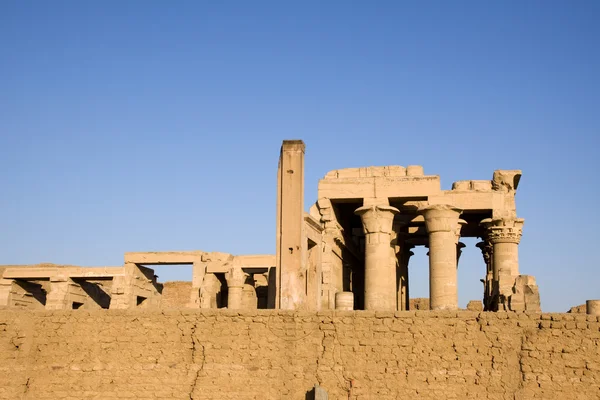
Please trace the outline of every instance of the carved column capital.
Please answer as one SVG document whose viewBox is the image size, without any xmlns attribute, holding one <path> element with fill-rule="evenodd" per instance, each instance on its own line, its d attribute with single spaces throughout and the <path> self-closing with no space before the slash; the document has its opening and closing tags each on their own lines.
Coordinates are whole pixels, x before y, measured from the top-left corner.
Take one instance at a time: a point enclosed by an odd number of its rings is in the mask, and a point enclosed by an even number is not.
<svg viewBox="0 0 600 400">
<path fill-rule="evenodd" d="M 476 244 L 476 248 L 477 247 L 481 250 L 485 263 L 488 264 L 491 258 L 492 254 L 493 248 L 490 242 L 488 241 L 481 241 Z"/>
<path fill-rule="evenodd" d="M 462 219 L 458 219 L 458 223 L 456 224 L 455 231 L 455 239 L 457 246 L 459 243 L 459 241 L 461 236 L 461 232 L 463 225 L 467 225 L 468 224 L 467 221 L 466 221 Z"/>
<path fill-rule="evenodd" d="M 246 278 L 250 275 L 243 272 L 242 267 L 236 266 L 238 267 L 232 267 L 226 274 L 226 279 L 228 287 L 241 287 L 245 284 Z"/>
<path fill-rule="evenodd" d="M 493 244 L 498 243 L 513 243 L 517 244 L 520 242 L 522 235 L 522 230 L 524 222 L 524 219 L 520 218 L 498 219 L 488 219 L 482 220 L 481 224 L 486 229 L 485 236 L 488 241 Z"/>
<path fill-rule="evenodd" d="M 364 206 L 356 209 L 355 214 L 360 216 L 364 228 L 365 234 L 376 233 L 390 234 L 394 232 L 392 228 L 394 216 L 400 211 L 397 208 L 384 205 L 371 205 L 369 206 Z"/>
<path fill-rule="evenodd" d="M 438 232 L 452 232 L 456 234 L 457 229 L 459 229 L 459 216 L 462 212 L 462 210 L 454 206 L 443 204 L 438 205 L 433 205 L 420 210 L 420 213 L 424 215 L 426 228 L 429 233 Z"/>
</svg>

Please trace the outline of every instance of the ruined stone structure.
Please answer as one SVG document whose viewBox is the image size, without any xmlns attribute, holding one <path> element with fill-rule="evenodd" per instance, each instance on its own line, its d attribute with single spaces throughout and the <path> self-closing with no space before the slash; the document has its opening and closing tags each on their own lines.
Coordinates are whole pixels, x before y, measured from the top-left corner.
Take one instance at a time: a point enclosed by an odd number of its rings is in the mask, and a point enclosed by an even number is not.
<svg viewBox="0 0 600 400">
<path fill-rule="evenodd" d="M 521 175 L 519 170 L 496 170 L 490 181 L 457 181 L 450 190 L 441 190 L 439 176 L 425 175 L 422 166 L 392 166 L 341 169 L 329 172 L 318 182 L 318 200 L 304 212 L 304 142 L 284 141 L 277 171 L 276 255 L 235 255 L 217 252 L 183 251 L 125 253 L 123 266 L 89 268 L 48 264 L 28 266 L 0 266 L 0 399 L 288 399 L 491 399 L 600 399 L 600 300 L 592 300 L 563 314 L 541 314 L 539 289 L 533 276 L 520 274 L 518 251 L 524 220 L 516 215 L 515 196 Z M 482 299 L 468 302 L 467 311 L 458 311 L 457 269 L 465 237 L 479 237 L 482 256 L 481 281 L 483 285 Z M 429 248 L 430 298 L 410 298 L 409 261 L 416 245 Z M 158 282 L 153 265 L 192 265 L 192 282 Z"/>
<path fill-rule="evenodd" d="M 304 144 L 299 141 L 285 141 L 282 147 L 278 172 L 277 233 L 277 259 L 279 306 L 284 309 L 336 309 L 335 299 L 338 293 L 353 292 L 355 309 L 387 311 L 408 310 L 410 305 L 408 274 L 409 262 L 414 246 L 429 247 L 430 297 L 430 310 L 458 310 L 457 269 L 462 247 L 460 237 L 479 237 L 483 240 L 477 245 L 482 250 L 483 302 L 486 311 L 540 311 L 539 293 L 534 277 L 519 274 L 518 250 L 524 220 L 517 217 L 515 195 L 522 174 L 517 170 L 497 170 L 490 181 L 459 181 L 454 183 L 451 190 L 441 190 L 439 176 L 425 175 L 421 166 L 391 166 L 341 169 L 328 172 L 318 185 L 318 199 L 307 214 L 303 212 L 303 188 Z"/>
<path fill-rule="evenodd" d="M 55 309 L 160 307 L 162 288 L 150 268 L 154 265 L 188 264 L 193 266 L 193 275 L 187 308 L 228 308 L 232 309 L 273 308 L 296 310 L 354 309 L 359 310 L 396 311 L 410 310 L 409 262 L 414 246 L 428 246 L 430 286 L 429 309 L 434 310 L 458 310 L 457 268 L 463 245 L 461 237 L 479 237 L 483 240 L 477 245 L 482 251 L 483 303 L 485 311 L 540 311 L 539 292 L 534 278 L 520 273 L 518 251 L 524 220 L 516 215 L 515 195 L 522 174 L 517 170 L 497 170 L 490 181 L 457 181 L 450 190 L 441 190 L 439 176 L 425 175 L 421 166 L 390 166 L 340 169 L 328 172 L 318 185 L 318 199 L 307 214 L 304 210 L 304 162 L 305 144 L 301 141 L 283 141 L 277 174 L 276 255 L 236 256 L 225 253 L 201 251 L 126 253 L 123 267 L 99 268 L 61 267 L 52 265 L 27 267 L 6 266 L 0 282 L 0 306 Z"/>
</svg>

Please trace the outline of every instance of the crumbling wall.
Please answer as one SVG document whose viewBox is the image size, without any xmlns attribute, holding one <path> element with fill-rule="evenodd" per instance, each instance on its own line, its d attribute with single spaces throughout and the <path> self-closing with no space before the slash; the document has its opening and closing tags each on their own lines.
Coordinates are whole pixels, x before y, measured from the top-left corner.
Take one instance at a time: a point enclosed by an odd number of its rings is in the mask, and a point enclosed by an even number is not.
<svg viewBox="0 0 600 400">
<path fill-rule="evenodd" d="M 303 399 L 316 382 L 327 391 L 331 399 L 533 399 L 600 399 L 600 322 L 598 317 L 572 314 L 446 312 L 413 311 L 396 313 L 352 312 L 303 312 L 264 310 L 236 312 L 225 310 L 183 310 L 25 311 L 3 310 L 0 314 L 0 399 L 111 399 L 124 398 L 147 399 Z"/>
</svg>

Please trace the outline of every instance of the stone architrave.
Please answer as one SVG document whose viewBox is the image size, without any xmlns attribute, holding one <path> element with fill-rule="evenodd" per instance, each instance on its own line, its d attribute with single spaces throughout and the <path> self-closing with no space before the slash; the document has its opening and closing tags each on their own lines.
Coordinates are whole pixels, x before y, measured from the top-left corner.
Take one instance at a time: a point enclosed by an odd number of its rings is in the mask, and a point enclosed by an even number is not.
<svg viewBox="0 0 600 400">
<path fill-rule="evenodd" d="M 361 217 L 363 227 L 365 235 L 365 267 L 364 290 L 364 310 L 377 310 L 394 311 L 396 307 L 397 296 L 396 287 L 396 265 L 394 249 L 391 245 L 393 231 L 392 227 L 394 216 L 400 210 L 387 205 L 369 205 L 358 208 L 354 213 Z"/>
<path fill-rule="evenodd" d="M 518 246 L 521 239 L 524 219 L 518 218 L 511 218 L 507 219 L 486 219 L 482 221 L 482 225 L 486 228 L 486 237 L 493 246 L 492 254 L 492 258 L 494 281 L 497 287 L 496 296 L 499 310 L 508 310 L 508 301 L 515 283 L 515 279 L 519 276 Z"/>
<path fill-rule="evenodd" d="M 243 290 L 248 274 L 243 272 L 242 267 L 236 266 L 232 267 L 226 275 L 226 279 L 228 287 L 228 302 L 227 309 L 241 309 L 243 305 Z"/>
<path fill-rule="evenodd" d="M 457 266 L 456 235 L 460 215 L 462 210 L 453 206 L 441 204 L 427 207 L 421 211 L 424 216 L 426 228 L 429 236 L 430 301 L 430 310 L 458 310 L 457 275 Z"/>
</svg>

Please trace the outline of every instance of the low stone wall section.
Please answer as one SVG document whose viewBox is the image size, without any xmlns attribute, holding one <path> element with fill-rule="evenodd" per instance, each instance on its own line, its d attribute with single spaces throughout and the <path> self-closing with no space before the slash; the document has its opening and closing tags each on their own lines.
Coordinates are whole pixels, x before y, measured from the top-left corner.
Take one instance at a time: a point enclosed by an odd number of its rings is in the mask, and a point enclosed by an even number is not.
<svg viewBox="0 0 600 400">
<path fill-rule="evenodd" d="M 364 311 L 292 312 L 265 310 L 236 312 L 225 310 L 115 310 L 33 311 L 1 310 L 0 315 L 0 399 L 211 399 L 304 399 L 316 383 L 328 391 L 330 399 L 600 399 L 600 317 L 573 314 L 446 312 L 421 311 L 385 313 Z"/>
</svg>

